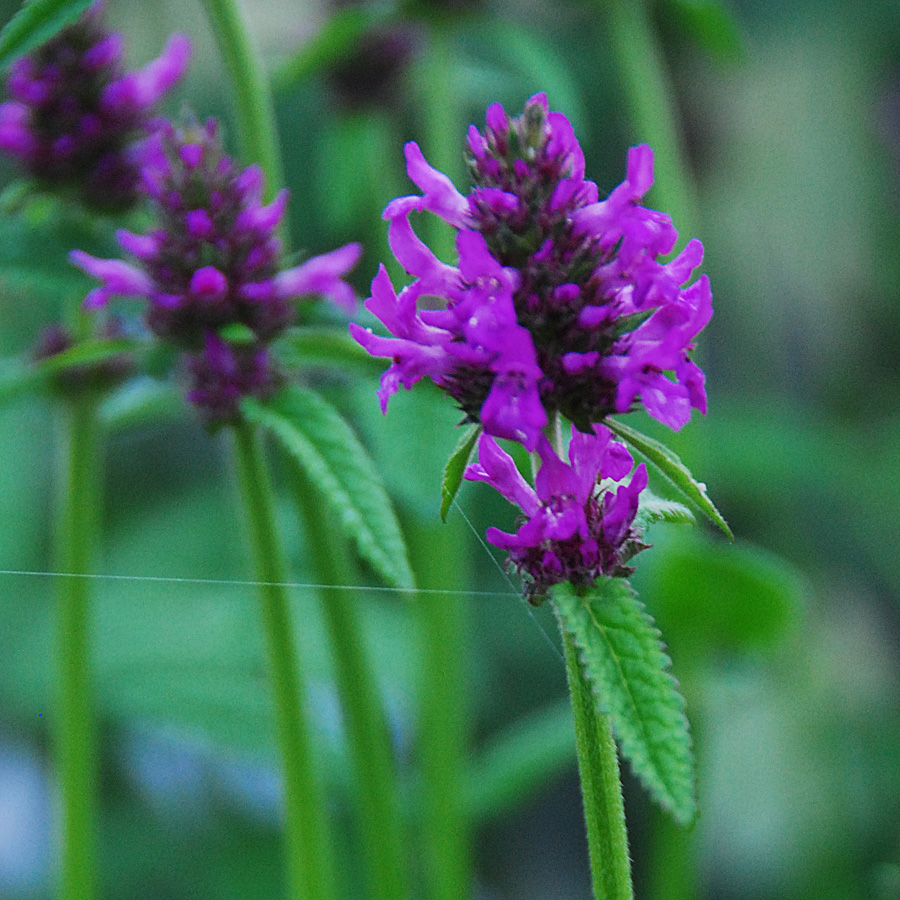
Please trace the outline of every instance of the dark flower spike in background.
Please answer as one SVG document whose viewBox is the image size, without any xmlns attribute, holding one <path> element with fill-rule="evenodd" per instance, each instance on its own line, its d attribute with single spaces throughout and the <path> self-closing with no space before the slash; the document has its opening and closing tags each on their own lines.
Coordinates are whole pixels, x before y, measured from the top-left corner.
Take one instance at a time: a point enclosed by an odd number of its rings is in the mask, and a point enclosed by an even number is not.
<svg viewBox="0 0 900 900">
<path fill-rule="evenodd" d="M 193 380 L 188 396 L 210 425 L 236 418 L 241 396 L 267 397 L 280 379 L 267 348 L 295 319 L 294 300 L 307 295 L 324 295 L 347 310 L 355 304 L 353 290 L 341 279 L 359 258 L 361 246 L 352 243 L 288 269 L 280 270 L 281 244 L 275 233 L 288 200 L 284 190 L 268 205 L 263 204 L 263 174 L 256 165 L 242 170 L 224 153 L 214 120 L 203 125 L 191 124 L 180 130 L 165 122 L 143 147 L 142 185 L 156 212 L 157 228 L 148 234 L 117 231 L 117 242 L 137 261 L 133 264 L 117 259 L 99 259 L 81 251 L 72 251 L 71 258 L 80 268 L 103 282 L 84 299 L 87 308 L 103 307 L 113 295 L 144 297 L 148 302 L 144 321 L 156 336 L 191 352 L 188 368 Z M 234 348 L 215 333 L 235 324 L 249 330 L 248 340 Z"/>
<path fill-rule="evenodd" d="M 397 295 L 384 269 L 379 272 L 366 305 L 394 336 L 383 338 L 354 325 L 353 336 L 373 354 L 394 359 L 383 378 L 380 394 L 383 409 L 392 393 L 428 376 L 452 396 L 470 421 L 480 422 L 490 435 L 515 439 L 533 451 L 550 416 L 559 411 L 585 431 L 609 414 L 626 412 L 641 404 L 658 420 L 677 430 L 689 420 L 691 408 L 707 411 L 703 372 L 690 359 L 693 341 L 712 315 L 711 294 L 705 275 L 687 289 L 682 287 L 702 259 L 702 244 L 694 239 L 668 264 L 659 260 L 674 248 L 678 235 L 667 215 L 639 205 L 652 183 L 652 150 L 644 145 L 629 150 L 626 180 L 601 202 L 595 183 L 584 179 L 584 158 L 568 118 L 548 109 L 544 94 L 530 98 L 521 117 L 512 120 L 498 103 L 489 107 L 484 133 L 471 126 L 468 143 L 472 190 L 464 197 L 445 175 L 428 165 L 416 143 L 406 144 L 407 171 L 424 194 L 397 198 L 386 208 L 392 251 L 415 281 Z M 428 210 L 458 229 L 458 266 L 443 264 L 416 235 L 409 221 L 410 213 Z M 424 295 L 437 295 L 445 302 L 442 309 L 416 308 Z"/>
<path fill-rule="evenodd" d="M 121 65 L 125 40 L 121 34 L 107 32 L 102 20 L 102 3 L 91 6 L 77 21 L 30 54 L 17 58 L 10 68 L 6 84 L 13 99 L 0 105 L 0 148 L 20 159 L 32 176 L 56 188 L 75 187 L 89 206 L 115 210 L 128 207 L 137 199 L 140 163 L 138 143 L 147 133 L 153 117 L 153 107 L 182 77 L 190 57 L 190 42 L 185 35 L 173 34 L 160 57 L 138 70 L 125 73 Z"/>
<path fill-rule="evenodd" d="M 629 576 L 634 570 L 625 563 L 645 546 L 634 523 L 642 490 L 647 486 L 647 466 L 640 464 L 627 484 L 621 483 L 633 469 L 633 459 L 624 445 L 612 439 L 608 428 L 596 426 L 592 435 L 573 430 L 566 463 L 558 457 L 543 434 L 537 446 L 541 461 L 533 489 L 518 471 L 512 458 L 488 435 L 480 436 L 477 463 L 467 467 L 465 478 L 487 482 L 511 502 L 518 505 L 529 519 L 512 535 L 491 527 L 487 532 L 487 541 L 508 552 L 511 563 L 525 579 L 526 594 L 533 603 L 542 601 L 550 587 L 566 581 L 576 587 L 590 587 L 600 576 Z"/>
</svg>

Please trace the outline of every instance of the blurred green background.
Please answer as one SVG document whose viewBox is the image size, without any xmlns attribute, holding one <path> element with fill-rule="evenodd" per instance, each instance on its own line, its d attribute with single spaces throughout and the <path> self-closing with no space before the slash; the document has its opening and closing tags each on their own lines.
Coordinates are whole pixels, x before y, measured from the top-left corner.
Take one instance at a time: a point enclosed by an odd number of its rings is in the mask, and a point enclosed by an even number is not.
<svg viewBox="0 0 900 900">
<path fill-rule="evenodd" d="M 674 443 L 739 535 L 732 547 L 707 530 L 657 526 L 634 581 L 666 638 L 687 702 L 698 754 L 701 818 L 690 833 L 669 825 L 630 779 L 625 792 L 638 897 L 655 899 L 730 898 L 761 900 L 890 900 L 900 897 L 900 55 L 900 3 L 812 0 L 711 3 L 704 0 L 655 0 L 650 9 L 672 83 L 717 313 L 699 342 L 711 405 Z M 317 253 L 354 238 L 368 246 L 355 277 L 361 296 L 388 250 L 381 208 L 407 189 L 401 144 L 417 138 L 435 162 L 460 168 L 465 126 L 498 99 L 513 113 L 538 89 L 572 119 L 601 194 L 622 180 L 626 148 L 639 140 L 617 70 L 605 2 L 413 2 L 347 13 L 322 3 L 245 0 L 244 9 L 273 76 L 297 244 Z M 414 757 L 419 646 L 411 610 L 416 603 L 459 603 L 464 620 L 472 784 L 466 796 L 473 822 L 474 897 L 499 900 L 589 897 L 589 875 L 561 661 L 551 615 L 524 605 L 479 537 L 490 523 L 510 527 L 515 511 L 479 485 L 463 488 L 447 526 L 438 521 L 440 470 L 455 441 L 455 411 L 428 387 L 395 397 L 385 420 L 377 409 L 375 373 L 319 374 L 320 385 L 351 419 L 378 462 L 408 531 L 420 584 L 465 592 L 464 598 L 359 591 L 403 765 Z M 97 581 L 94 623 L 98 713 L 102 731 L 102 848 L 104 897 L 134 900 L 280 897 L 279 791 L 252 587 L 123 579 Z M 0 413 L 0 898 L 49 898 L 53 879 L 52 682 L 54 578 L 10 573 L 51 571 L 58 409 L 50 400 L 25 396 Z M 208 439 L 186 412 L 128 415 L 128 396 L 111 402 L 101 573 L 129 576 L 240 581 L 250 573 L 224 439 Z M 108 240 L 74 215 L 54 209 L 0 220 L 0 355 L 21 355 L 86 285 L 64 260 L 73 242 Z M 199 114 L 222 116 L 232 134 L 227 83 L 198 2 L 107 0 L 110 21 L 126 33 L 133 65 L 151 58 L 173 29 L 190 33 L 197 51 L 180 96 Z M 315 596 L 296 588 L 297 625 L 350 878 L 354 856 L 339 712 Z M 282 511 L 297 583 L 307 582 L 302 534 L 287 500 Z M 375 585 L 368 572 L 348 572 L 348 583 Z M 4 160 L 3 184 L 18 175 Z M 2 3 L 4 22 L 18 4 Z"/>
</svg>

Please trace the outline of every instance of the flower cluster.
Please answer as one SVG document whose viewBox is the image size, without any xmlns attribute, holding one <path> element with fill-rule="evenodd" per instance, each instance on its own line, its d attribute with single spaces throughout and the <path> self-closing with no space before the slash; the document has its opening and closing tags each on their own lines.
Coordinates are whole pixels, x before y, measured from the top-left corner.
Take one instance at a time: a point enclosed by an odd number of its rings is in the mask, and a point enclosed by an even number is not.
<svg viewBox="0 0 900 900">
<path fill-rule="evenodd" d="M 711 317 L 711 293 L 705 276 L 687 288 L 682 287 L 702 258 L 702 245 L 694 239 L 668 264 L 659 259 L 673 249 L 678 235 L 668 216 L 638 204 L 652 184 L 652 151 L 645 145 L 630 149 L 625 181 L 600 201 L 596 184 L 584 178 L 584 157 L 567 117 L 549 110 L 541 93 L 529 100 L 521 117 L 512 120 L 498 103 L 489 108 L 484 133 L 471 126 L 467 145 L 472 191 L 461 195 L 446 176 L 430 166 L 415 143 L 406 145 L 407 173 L 424 193 L 395 199 L 385 210 L 393 253 L 415 280 L 397 295 L 384 269 L 377 275 L 367 306 L 394 335 L 385 339 L 355 325 L 354 338 L 373 354 L 393 359 L 379 391 L 383 407 L 400 385 L 407 388 L 426 375 L 451 395 L 469 420 L 481 422 L 490 435 L 515 439 L 533 451 L 550 416 L 559 412 L 585 430 L 608 414 L 627 412 L 641 402 L 649 414 L 677 430 L 688 421 L 692 407 L 705 411 L 704 376 L 689 356 L 694 339 Z M 443 264 L 415 234 L 409 219 L 411 212 L 428 210 L 457 228 L 458 266 Z M 443 299 L 442 308 L 419 308 L 423 296 Z"/>
<path fill-rule="evenodd" d="M 267 346 L 295 320 L 295 300 L 304 295 L 322 294 L 348 309 L 355 302 L 352 290 L 341 278 L 358 260 L 361 248 L 353 243 L 289 269 L 280 270 L 281 246 L 276 231 L 288 198 L 284 190 L 269 204 L 263 204 L 263 174 L 256 165 L 240 170 L 224 152 L 214 120 L 203 126 L 194 124 L 178 129 L 165 122 L 143 146 L 142 184 L 154 207 L 158 227 L 146 235 L 119 230 L 116 240 L 136 261 L 98 259 L 80 251 L 72 251 L 72 261 L 103 283 L 88 294 L 84 304 L 89 308 L 105 305 L 113 295 L 144 297 L 148 302 L 144 321 L 155 335 L 189 352 L 188 367 L 193 382 L 188 396 L 208 423 L 217 424 L 237 417 L 241 395 L 267 396 L 280 380 Z M 233 345 L 216 334 L 228 326 L 243 326 L 250 340 Z"/>
<path fill-rule="evenodd" d="M 525 579 L 526 596 L 533 602 L 541 602 L 550 586 L 564 581 L 576 585 L 591 585 L 599 576 L 627 576 L 634 570 L 625 563 L 645 546 L 634 523 L 640 493 L 648 484 L 645 464 L 639 465 L 628 483 L 621 483 L 632 470 L 633 459 L 625 447 L 613 439 L 605 426 L 595 426 L 590 435 L 573 428 L 567 463 L 560 459 L 542 434 L 537 447 L 541 462 L 533 489 L 520 474 L 512 458 L 486 433 L 479 439 L 478 462 L 466 468 L 465 478 L 489 483 L 528 517 L 514 535 L 490 527 L 486 539 L 496 546 L 509 552 L 510 561 Z"/>
<path fill-rule="evenodd" d="M 31 175 L 56 187 L 77 187 L 86 202 L 96 207 L 118 209 L 129 207 L 136 200 L 139 177 L 139 140 L 148 132 L 154 104 L 182 77 L 188 62 L 191 45 L 185 35 L 173 35 L 160 57 L 138 70 L 125 73 L 122 67 L 123 37 L 104 28 L 100 3 L 92 5 L 83 16 L 32 53 L 19 58 L 11 65 L 6 85 L 13 99 L 0 105 L 0 148 L 21 159 Z"/>
</svg>

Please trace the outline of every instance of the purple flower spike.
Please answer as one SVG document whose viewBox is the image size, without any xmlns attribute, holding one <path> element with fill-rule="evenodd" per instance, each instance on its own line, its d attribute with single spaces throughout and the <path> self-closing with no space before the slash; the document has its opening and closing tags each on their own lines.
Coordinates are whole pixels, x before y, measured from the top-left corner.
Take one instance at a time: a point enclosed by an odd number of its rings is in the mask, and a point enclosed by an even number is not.
<svg viewBox="0 0 900 900">
<path fill-rule="evenodd" d="M 190 43 L 184 35 L 173 35 L 160 57 L 134 73 L 122 72 L 123 36 L 105 31 L 99 4 L 93 4 L 81 18 L 32 53 L 13 62 L 6 85 L 14 99 L 0 106 L 0 148 L 20 159 L 32 176 L 55 187 L 75 186 L 87 204 L 104 209 L 127 209 L 138 197 L 139 163 L 134 145 L 149 133 L 155 103 L 184 75 L 190 53 Z"/>
<path fill-rule="evenodd" d="M 284 191 L 268 206 L 262 204 L 263 178 L 258 166 L 241 171 L 223 151 L 217 127 L 212 120 L 204 125 L 193 123 L 180 130 L 165 122 L 143 146 L 143 185 L 156 215 L 157 227 L 148 234 L 117 231 L 117 242 L 136 262 L 97 259 L 81 251 L 72 251 L 71 260 L 102 283 L 84 300 L 87 307 L 103 306 L 115 294 L 146 298 L 145 323 L 156 336 L 185 350 L 192 384 L 188 397 L 210 427 L 237 420 L 241 396 L 265 397 L 273 391 L 280 378 L 267 346 L 294 322 L 297 298 L 320 294 L 349 309 L 356 303 L 352 289 L 342 280 L 362 255 L 359 244 L 350 244 L 282 272 L 281 245 L 275 231 L 288 197 Z M 246 327 L 234 346 L 226 342 L 218 332 L 234 324 Z"/>
<path fill-rule="evenodd" d="M 390 357 L 393 362 L 382 383 L 381 399 L 426 374 L 455 399 L 469 421 L 481 422 L 488 433 L 536 447 L 539 429 L 558 412 L 587 432 L 608 414 L 626 412 L 642 404 L 648 413 L 676 430 L 688 421 L 692 409 L 707 410 L 702 372 L 690 358 L 696 336 L 711 316 L 711 294 L 705 277 L 685 289 L 704 252 L 695 239 L 669 264 L 660 260 L 673 249 L 678 236 L 668 216 L 639 204 L 653 182 L 653 152 L 646 144 L 629 149 L 625 180 L 602 201 L 596 185 L 584 178 L 585 158 L 567 117 L 549 110 L 545 95 L 537 94 L 526 103 L 523 115 L 512 119 L 499 103 L 488 108 L 484 130 L 470 126 L 467 140 L 472 188 L 466 196 L 429 164 L 415 142 L 405 146 L 408 176 L 423 193 L 397 198 L 386 207 L 390 244 L 398 261 L 415 280 L 402 293 L 405 317 L 399 323 L 394 305 L 373 299 L 366 305 L 403 344 L 402 353 L 395 342 L 356 328 L 353 335 L 373 354 Z M 410 214 L 425 211 L 435 214 L 457 229 L 458 266 L 442 263 L 413 231 Z M 420 311 L 410 307 L 411 299 L 429 298 Z M 387 295 L 383 276 L 379 276 L 381 296 Z"/>
<path fill-rule="evenodd" d="M 578 585 L 590 585 L 600 576 L 626 577 L 634 570 L 626 563 L 645 546 L 634 523 L 640 494 L 647 484 L 646 466 L 639 465 L 628 483 L 622 483 L 634 466 L 626 447 L 614 440 L 605 426 L 595 426 L 591 434 L 580 433 L 573 428 L 567 462 L 559 458 L 542 435 L 538 446 L 541 462 L 533 489 L 519 473 L 511 457 L 487 434 L 480 436 L 478 450 L 479 462 L 466 468 L 465 479 L 487 482 L 523 511 L 527 518 L 514 535 L 491 527 L 486 534 L 489 543 L 508 551 L 511 565 L 525 578 L 527 598 L 538 604 L 552 585 L 565 581 Z"/>
</svg>

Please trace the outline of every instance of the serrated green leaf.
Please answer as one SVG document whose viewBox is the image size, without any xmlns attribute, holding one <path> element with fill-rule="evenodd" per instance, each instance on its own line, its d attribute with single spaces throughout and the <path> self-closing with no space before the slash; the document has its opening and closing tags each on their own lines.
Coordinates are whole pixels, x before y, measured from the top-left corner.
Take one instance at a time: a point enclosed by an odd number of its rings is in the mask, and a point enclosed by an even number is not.
<svg viewBox="0 0 900 900">
<path fill-rule="evenodd" d="M 352 429 L 336 410 L 320 395 L 306 388 L 290 385 L 264 404 L 250 398 L 243 401 L 242 408 L 248 419 L 269 431 L 316 485 L 339 518 L 348 537 L 355 542 L 360 554 L 393 586 L 412 587 L 413 578 L 399 524 L 383 484 L 370 458 Z"/>
<path fill-rule="evenodd" d="M 471 458 L 480 435 L 483 429 L 481 425 L 471 425 L 464 432 L 448 460 L 443 470 L 441 491 L 442 498 L 440 513 L 442 521 L 446 521 L 446 517 L 450 507 L 458 491 L 466 468 Z"/>
<path fill-rule="evenodd" d="M 0 32 L 0 69 L 4 69 L 15 58 L 44 43 L 65 27 L 73 23 L 94 0 L 28 0 Z"/>
<path fill-rule="evenodd" d="M 659 522 L 667 522 L 673 524 L 696 524 L 695 516 L 690 509 L 680 503 L 662 498 L 653 493 L 649 488 L 645 488 L 640 494 L 638 510 L 635 521 L 641 527 L 645 528 L 652 524 Z"/>
<path fill-rule="evenodd" d="M 323 367 L 346 369 L 350 367 L 359 372 L 372 375 L 381 374 L 384 368 L 384 361 L 371 355 L 350 337 L 346 328 L 320 327 L 293 328 L 277 341 L 276 348 L 279 359 L 290 368 Z"/>
<path fill-rule="evenodd" d="M 699 509 L 733 541 L 735 536 L 707 493 L 706 485 L 698 481 L 675 453 L 663 444 L 620 422 L 607 417 L 603 422 L 607 427 L 633 447 L 659 470 L 671 484 Z"/>
<path fill-rule="evenodd" d="M 630 762 L 633 770 L 661 806 L 668 810 L 681 825 L 690 824 L 697 813 L 691 741 L 684 706 L 657 628 L 627 581 L 615 578 L 601 578 L 590 588 L 579 591 L 567 583 L 558 585 L 551 591 L 563 625 L 575 641 L 584 671 L 594 689 L 598 712 L 609 717 L 623 754 Z"/>
</svg>

